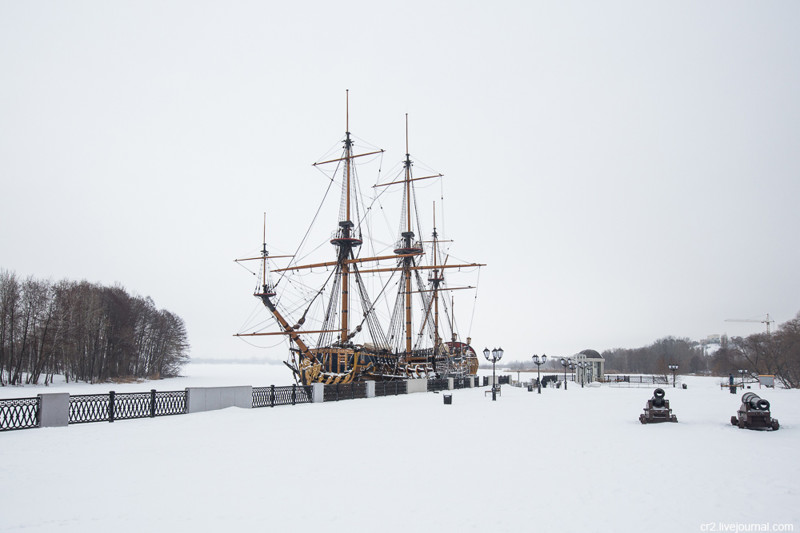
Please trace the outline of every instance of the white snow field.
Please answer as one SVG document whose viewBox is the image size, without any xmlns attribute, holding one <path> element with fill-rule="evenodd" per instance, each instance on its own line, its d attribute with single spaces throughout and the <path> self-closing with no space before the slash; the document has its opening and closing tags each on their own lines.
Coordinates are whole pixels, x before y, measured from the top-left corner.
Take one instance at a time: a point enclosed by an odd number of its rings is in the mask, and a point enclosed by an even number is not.
<svg viewBox="0 0 800 533">
<path fill-rule="evenodd" d="M 451 391 L 453 403 L 445 406 L 441 392 L 305 405 L 250 409 L 231 408 L 213 412 L 0 433 L 0 531 L 141 532 L 283 531 L 288 532 L 466 532 L 546 531 L 591 532 L 800 531 L 800 390 L 752 389 L 770 402 L 782 428 L 775 432 L 742 430 L 730 425 L 741 398 L 719 388 L 719 378 L 684 378 L 687 389 L 664 387 L 679 423 L 643 425 L 637 420 L 654 388 L 580 387 L 571 383 L 568 390 L 546 388 L 541 395 L 505 385 L 494 403 L 482 388 Z M 70 391 L 76 394 L 106 391 L 176 390 L 188 386 L 289 384 L 289 372 L 278 365 L 187 365 L 185 378 L 127 385 L 64 385 L 0 389 L 0 398 L 32 396 L 40 392 Z"/>
</svg>

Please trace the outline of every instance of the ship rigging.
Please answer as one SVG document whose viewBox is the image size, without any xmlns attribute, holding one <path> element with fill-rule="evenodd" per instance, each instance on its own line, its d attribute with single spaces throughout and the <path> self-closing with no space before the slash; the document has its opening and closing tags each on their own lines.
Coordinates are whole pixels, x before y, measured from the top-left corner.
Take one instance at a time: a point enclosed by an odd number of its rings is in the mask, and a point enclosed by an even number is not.
<svg viewBox="0 0 800 533">
<path fill-rule="evenodd" d="M 374 204 L 389 189 L 402 189 L 402 198 L 399 235 L 388 249 L 374 236 L 369 224 L 371 205 L 364 209 L 356 169 L 359 158 L 383 156 L 383 149 L 355 153 L 349 121 L 349 96 L 348 92 L 344 137 L 340 156 L 326 159 L 313 166 L 334 166 L 331 183 L 341 182 L 338 222 L 328 241 L 335 251 L 332 260 L 300 264 L 306 256 L 297 251 L 293 255 L 271 256 L 267 248 L 266 226 L 260 255 L 236 261 L 259 261 L 261 265 L 260 282 L 254 294 L 269 312 L 278 330 L 241 333 L 237 336 L 283 335 L 288 339 L 290 355 L 286 363 L 300 383 L 347 383 L 360 380 L 387 380 L 476 374 L 478 361 L 469 339 L 461 340 L 457 332 L 450 291 L 475 287 L 448 287 L 444 272 L 478 270 L 483 264 L 449 262 L 450 257 L 443 249 L 436 226 L 436 209 L 433 205 L 433 230 L 429 242 L 421 239 L 420 211 L 414 187 L 418 181 L 441 178 L 442 174 L 414 177 L 408 141 L 408 118 L 406 114 L 406 152 L 399 175 L 387 182 L 374 185 Z M 278 265 L 275 259 L 290 259 L 286 266 Z"/>
</svg>

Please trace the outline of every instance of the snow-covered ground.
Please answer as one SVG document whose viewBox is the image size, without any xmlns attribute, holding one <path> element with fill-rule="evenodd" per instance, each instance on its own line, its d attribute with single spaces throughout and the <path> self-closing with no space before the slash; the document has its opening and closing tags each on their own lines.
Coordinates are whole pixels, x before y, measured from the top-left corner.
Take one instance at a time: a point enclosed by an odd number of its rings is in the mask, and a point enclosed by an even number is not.
<svg viewBox="0 0 800 533">
<path fill-rule="evenodd" d="M 453 405 L 444 405 L 442 394 L 425 394 L 248 410 L 233 408 L 207 413 L 0 433 L 0 531 L 50 532 L 201 531 L 440 531 L 445 532 L 564 531 L 587 532 L 800 531 L 800 390 L 754 390 L 772 403 L 772 414 L 782 422 L 778 432 L 744 431 L 729 425 L 741 398 L 719 388 L 719 378 L 683 378 L 688 388 L 665 388 L 679 424 L 641 425 L 637 420 L 654 387 L 544 389 L 541 395 L 505 385 L 496 403 L 481 388 L 452 391 Z M 279 365 L 187 365 L 184 377 L 156 382 L 115 385 L 56 384 L 50 387 L 0 388 L 0 398 L 32 396 L 40 392 L 68 391 L 77 394 L 105 391 L 177 390 L 189 386 L 289 384 L 288 371 Z"/>
</svg>

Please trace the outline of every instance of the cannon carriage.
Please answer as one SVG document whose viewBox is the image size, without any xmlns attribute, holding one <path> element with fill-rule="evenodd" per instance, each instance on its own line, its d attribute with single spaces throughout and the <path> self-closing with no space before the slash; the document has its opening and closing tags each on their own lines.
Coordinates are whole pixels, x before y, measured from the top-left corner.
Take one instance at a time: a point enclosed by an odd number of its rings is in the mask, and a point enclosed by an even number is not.
<svg viewBox="0 0 800 533">
<path fill-rule="evenodd" d="M 669 400 L 665 399 L 665 394 L 664 390 L 660 388 L 655 388 L 652 399 L 649 399 L 643 413 L 639 417 L 641 424 L 667 422 L 677 422 L 677 417 L 673 414 L 669 406 Z"/>
<path fill-rule="evenodd" d="M 767 400 L 761 398 L 753 392 L 747 392 L 742 397 L 742 403 L 736 415 L 731 417 L 731 424 L 740 428 L 753 429 L 778 430 L 780 426 L 778 420 L 771 417 L 770 404 Z"/>
</svg>

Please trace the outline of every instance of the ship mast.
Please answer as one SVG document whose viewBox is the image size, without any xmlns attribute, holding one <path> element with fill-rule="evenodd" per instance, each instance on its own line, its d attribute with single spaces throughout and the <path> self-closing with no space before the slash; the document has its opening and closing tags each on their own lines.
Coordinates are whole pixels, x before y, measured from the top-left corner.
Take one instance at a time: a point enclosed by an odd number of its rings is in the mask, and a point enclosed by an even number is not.
<svg viewBox="0 0 800 533">
<path fill-rule="evenodd" d="M 270 256 L 267 246 L 266 239 L 266 211 L 263 216 L 263 237 L 261 253 L 260 257 L 253 257 L 240 259 L 236 259 L 235 262 L 240 262 L 253 260 L 257 260 L 261 261 L 262 278 L 260 287 L 261 291 L 255 291 L 254 296 L 260 299 L 265 306 L 270 310 L 283 330 L 280 334 L 287 334 L 291 340 L 297 344 L 300 352 L 309 356 L 312 361 L 316 360 L 306 344 L 302 340 L 298 335 L 297 326 L 291 326 L 277 309 L 271 299 L 276 296 L 274 285 L 269 281 L 268 274 L 269 271 L 268 262 L 269 257 L 278 258 L 289 258 L 294 256 L 288 255 Z M 269 335 L 271 333 L 246 333 L 244 334 L 236 334 L 237 337 Z"/>
<path fill-rule="evenodd" d="M 440 348 L 441 340 L 439 333 L 439 284 L 444 281 L 443 274 L 439 274 L 439 269 L 435 268 L 429 277 L 429 281 L 433 287 L 434 317 L 434 354 L 438 353 Z M 434 202 L 433 209 L 433 266 L 439 265 L 437 256 L 438 250 L 438 235 L 436 227 L 436 211 Z"/>
<path fill-rule="evenodd" d="M 401 259 L 403 282 L 403 288 L 405 303 L 405 351 L 409 356 L 412 351 L 412 270 L 415 265 L 414 256 L 424 252 L 413 240 L 415 235 L 412 229 L 412 219 L 411 215 L 412 209 L 411 201 L 412 193 L 411 185 L 412 177 L 412 163 L 408 143 L 408 113 L 405 117 L 406 157 L 404 163 L 404 177 L 405 209 L 406 213 L 405 222 L 405 231 L 401 232 L 400 246 L 394 250 L 394 254 L 406 256 Z"/>
<path fill-rule="evenodd" d="M 263 216 L 264 219 L 263 226 L 262 256 L 262 264 L 261 268 L 262 272 L 262 285 L 263 295 L 268 296 L 275 296 L 274 289 L 268 282 L 267 277 L 268 269 L 267 260 L 269 256 L 266 243 L 266 211 Z"/>
<path fill-rule="evenodd" d="M 337 160 L 327 161 L 314 164 L 316 165 L 336 161 L 344 161 L 345 166 L 344 170 L 343 201 L 344 211 L 340 213 L 340 218 L 336 235 L 330 242 L 338 248 L 337 257 L 337 266 L 340 274 L 340 299 L 341 309 L 339 338 L 342 345 L 349 340 L 350 305 L 349 284 L 351 271 L 350 265 L 353 258 L 353 250 L 362 244 L 361 236 L 355 234 L 354 229 L 355 225 L 351 219 L 352 188 L 354 179 L 353 174 L 353 159 L 358 156 L 353 154 L 353 143 L 349 129 L 349 90 L 346 90 L 346 127 L 343 157 Z M 360 156 L 382 152 L 382 151 L 360 154 Z"/>
<path fill-rule="evenodd" d="M 353 225 L 350 219 L 350 201 L 352 161 L 352 143 L 349 130 L 349 90 L 346 90 L 346 135 L 344 143 L 345 147 L 345 170 L 346 182 L 345 186 L 346 206 L 345 220 L 339 223 L 343 239 L 339 245 L 339 259 L 341 266 L 341 329 L 340 339 L 343 344 L 348 341 L 349 321 L 349 265 L 343 261 L 349 258 L 354 245 L 353 241 L 349 241 Z"/>
<path fill-rule="evenodd" d="M 432 265 L 418 265 L 415 258 L 423 254 L 422 243 L 415 240 L 412 212 L 415 207 L 412 200 L 414 192 L 412 182 L 442 177 L 442 173 L 420 177 L 413 177 L 408 138 L 408 118 L 406 114 L 406 155 L 403 165 L 403 178 L 388 183 L 378 184 L 373 187 L 381 187 L 402 184 L 404 193 L 403 210 L 405 211 L 401 217 L 401 235 L 394 252 L 399 259 L 395 268 L 377 268 L 366 270 L 360 270 L 360 274 L 398 271 L 401 275 L 398 292 L 398 296 L 390 330 L 398 332 L 401 343 L 400 350 L 406 354 L 407 360 L 416 359 L 413 355 L 412 295 L 416 292 L 434 292 L 433 299 L 425 301 L 426 311 L 421 323 L 421 331 L 433 321 L 433 330 L 434 353 L 441 349 L 442 341 L 439 331 L 439 316 L 440 304 L 438 294 L 444 281 L 444 269 L 451 268 L 478 267 L 483 265 L 474 263 L 453 265 L 439 264 L 438 232 L 434 229 L 434 256 Z M 429 281 L 433 287 L 429 290 L 414 291 L 412 287 L 413 277 L 423 270 L 432 270 Z"/>
</svg>

